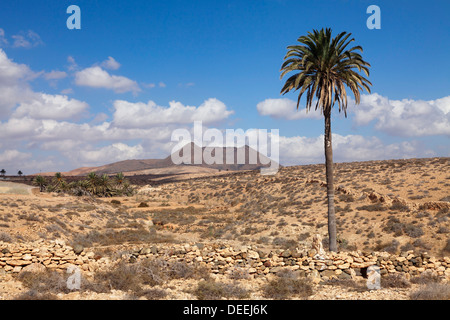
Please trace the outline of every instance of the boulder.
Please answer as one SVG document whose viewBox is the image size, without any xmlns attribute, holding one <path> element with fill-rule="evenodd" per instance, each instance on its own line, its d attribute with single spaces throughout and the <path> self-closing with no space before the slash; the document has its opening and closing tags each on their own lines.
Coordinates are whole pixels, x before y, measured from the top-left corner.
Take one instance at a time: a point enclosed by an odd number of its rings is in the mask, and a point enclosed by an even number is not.
<svg viewBox="0 0 450 320">
<path fill-rule="evenodd" d="M 40 263 L 33 263 L 31 264 L 26 266 L 22 268 L 21 272 L 30 272 L 34 273 L 45 272 L 46 270 L 46 266 Z"/>
<path fill-rule="evenodd" d="M 79 244 L 75 244 L 73 247 L 73 249 L 74 253 L 78 255 L 82 253 L 84 249 L 84 247 L 83 246 Z"/>
</svg>

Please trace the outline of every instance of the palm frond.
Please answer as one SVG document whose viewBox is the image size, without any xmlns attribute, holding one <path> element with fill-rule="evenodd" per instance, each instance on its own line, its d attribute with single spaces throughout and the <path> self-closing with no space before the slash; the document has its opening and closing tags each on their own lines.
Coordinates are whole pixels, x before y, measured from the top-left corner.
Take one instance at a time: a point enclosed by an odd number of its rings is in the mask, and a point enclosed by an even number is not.
<svg viewBox="0 0 450 320">
<path fill-rule="evenodd" d="M 288 50 L 281 68 L 281 79 L 289 73 L 294 72 L 286 81 L 281 90 L 281 94 L 299 90 L 297 104 L 298 109 L 302 95 L 306 92 L 306 108 L 308 112 L 316 99 L 315 109 L 321 109 L 323 114 L 330 112 L 336 101 L 339 106 L 339 112 L 344 112 L 346 117 L 347 101 L 348 103 L 346 87 L 353 93 L 356 103 L 360 102 L 361 91 L 365 90 L 370 93 L 371 82 L 359 73 L 363 72 L 368 78 L 370 64 L 364 60 L 359 52 L 363 53 L 363 48 L 359 45 L 348 48 L 355 38 L 351 38 L 351 33 L 342 32 L 332 39 L 332 32 L 330 28 L 315 30 L 297 39 L 298 44 L 287 46 Z"/>
</svg>

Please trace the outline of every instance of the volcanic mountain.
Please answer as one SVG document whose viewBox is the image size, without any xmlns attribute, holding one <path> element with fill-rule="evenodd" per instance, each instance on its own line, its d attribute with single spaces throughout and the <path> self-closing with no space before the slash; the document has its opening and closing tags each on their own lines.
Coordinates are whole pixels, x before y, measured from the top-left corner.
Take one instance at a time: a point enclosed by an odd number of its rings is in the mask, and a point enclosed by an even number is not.
<svg viewBox="0 0 450 320">
<path fill-rule="evenodd" d="M 63 173 L 64 175 L 71 176 L 82 176 L 92 172 L 109 175 L 121 172 L 127 175 L 134 175 L 155 174 L 160 175 L 169 174 L 192 173 L 211 173 L 225 171 L 254 170 L 269 167 L 271 163 L 269 158 L 246 145 L 242 147 L 201 147 L 191 142 L 169 156 L 163 159 L 135 159 L 116 162 L 96 167 L 83 167 Z"/>
</svg>

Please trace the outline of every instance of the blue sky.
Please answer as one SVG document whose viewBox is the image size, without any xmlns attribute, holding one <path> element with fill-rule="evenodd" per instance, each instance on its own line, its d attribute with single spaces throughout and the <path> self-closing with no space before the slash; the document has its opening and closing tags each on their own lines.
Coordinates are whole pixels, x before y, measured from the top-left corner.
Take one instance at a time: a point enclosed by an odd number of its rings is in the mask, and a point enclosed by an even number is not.
<svg viewBox="0 0 450 320">
<path fill-rule="evenodd" d="M 188 120 L 203 120 L 206 127 L 280 130 L 280 160 L 284 165 L 323 162 L 322 146 L 323 120 L 317 116 L 298 116 L 292 106 L 296 93 L 279 96 L 282 83 L 279 72 L 287 46 L 295 43 L 297 38 L 314 29 L 330 26 L 335 34 L 342 31 L 352 32 L 356 44 L 364 48 L 363 56 L 371 65 L 372 95 L 365 92 L 360 106 L 349 105 L 349 118 L 335 113 L 333 120 L 336 162 L 416 157 L 449 156 L 450 114 L 450 61 L 447 56 L 450 49 L 450 3 L 446 1 L 365 1 L 361 0 L 297 1 L 280 0 L 236 1 L 17 1 L 2 2 L 0 6 L 0 49 L 3 55 L 0 65 L 6 71 L 0 78 L 0 111 L 0 165 L 10 172 L 21 168 L 25 172 L 69 170 L 80 166 L 97 165 L 130 158 L 163 157 L 170 152 L 170 133 L 176 128 L 193 126 Z M 81 30 L 68 30 L 66 8 L 73 3 L 81 8 Z M 377 4 L 381 10 L 381 29 L 369 30 L 366 25 L 368 5 Z M 173 117 L 174 112 L 183 115 L 180 119 Z"/>
</svg>

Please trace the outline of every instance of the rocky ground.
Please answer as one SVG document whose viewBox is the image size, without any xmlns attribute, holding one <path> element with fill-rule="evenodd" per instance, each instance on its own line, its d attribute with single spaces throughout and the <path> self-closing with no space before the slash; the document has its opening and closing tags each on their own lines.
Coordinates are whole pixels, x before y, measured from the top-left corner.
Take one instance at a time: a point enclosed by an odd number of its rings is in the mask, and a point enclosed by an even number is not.
<svg viewBox="0 0 450 320">
<path fill-rule="evenodd" d="M 141 187 L 136 195 L 131 197 L 105 198 L 74 197 L 61 194 L 33 194 L 1 190 L 0 199 L 0 241 L 4 246 L 23 243 L 63 241 L 74 249 L 77 245 L 99 257 L 115 261 L 128 246 L 167 246 L 187 243 L 209 245 L 222 242 L 234 246 L 252 245 L 267 253 L 277 250 L 284 252 L 288 250 L 306 252 L 311 248 L 311 238 L 318 233 L 324 239 L 323 244 L 327 249 L 326 191 L 323 165 L 284 167 L 274 176 L 262 176 L 257 172 L 248 172 L 175 182 L 162 185 Z M 433 158 L 336 164 L 336 210 L 338 221 L 338 239 L 340 252 L 366 251 L 385 252 L 399 256 L 407 251 L 419 257 L 424 254 L 441 259 L 450 256 L 449 232 L 450 162 L 449 158 Z M 324 279 L 317 281 L 308 278 L 308 288 L 301 290 L 294 289 L 285 296 L 267 294 L 267 285 L 279 285 L 283 283 L 276 274 L 252 275 L 243 279 L 233 279 L 229 274 L 211 273 L 208 281 L 200 277 L 167 278 L 161 283 L 146 284 L 138 288 L 97 288 L 91 287 L 75 292 L 58 291 L 54 288 L 34 288 L 17 273 L 0 269 L 0 299 L 26 298 L 89 299 L 190 299 L 205 298 L 193 289 L 220 291 L 223 299 L 268 299 L 276 297 L 299 299 L 411 299 L 414 292 L 424 291 L 426 283 L 410 279 L 394 281 L 380 290 L 370 291 L 365 285 L 366 278 L 358 275 L 352 279 Z M 84 276 L 91 283 L 105 283 L 94 277 L 97 272 L 88 270 Z M 214 286 L 225 283 L 230 285 L 218 289 Z M 393 264 L 393 270 L 400 266 Z"/>
</svg>

